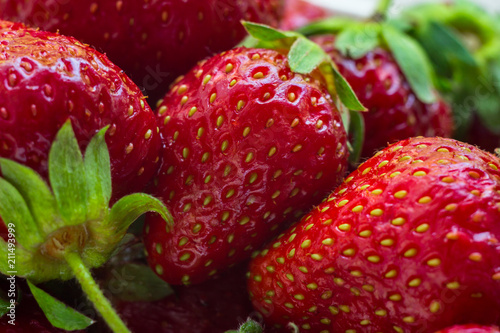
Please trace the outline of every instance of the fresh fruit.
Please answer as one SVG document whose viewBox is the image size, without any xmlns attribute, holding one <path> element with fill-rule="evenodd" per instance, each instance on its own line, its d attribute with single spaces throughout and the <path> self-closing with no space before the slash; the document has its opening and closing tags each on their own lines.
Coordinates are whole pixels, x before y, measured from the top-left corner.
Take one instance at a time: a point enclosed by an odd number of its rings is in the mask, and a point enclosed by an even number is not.
<svg viewBox="0 0 500 333">
<path fill-rule="evenodd" d="M 473 324 L 468 324 L 470 325 L 459 325 L 448 328 L 435 333 L 500 333 L 500 332 L 497 327 L 485 326 L 481 326 Z"/>
<path fill-rule="evenodd" d="M 239 21 L 243 19 L 277 26 L 282 13 L 282 0 L 198 0 L 122 1 L 112 0 L 91 2 L 75 0 L 64 1 L 52 0 L 32 0 L 20 2 L 16 0 L 0 0 L 0 12 L 3 18 L 27 23 L 35 27 L 50 31 L 59 31 L 63 34 L 72 36 L 105 52 L 111 60 L 125 70 L 150 98 L 151 104 L 155 104 L 157 99 L 163 97 L 168 90 L 170 83 L 186 72 L 200 60 L 233 47 L 243 39 L 246 34 Z"/>
<path fill-rule="evenodd" d="M 286 30 L 291 30 L 296 29 L 314 21 L 328 17 L 330 15 L 329 11 L 322 7 L 313 4 L 305 0 L 285 0 L 284 13 L 280 26 L 281 29 Z"/>
<path fill-rule="evenodd" d="M 411 138 L 388 147 L 363 164 L 324 202 L 303 218 L 301 222 L 275 240 L 251 261 L 248 284 L 254 307 L 262 313 L 269 324 L 284 327 L 291 321 L 301 329 L 317 332 L 345 332 L 349 330 L 361 332 L 432 332 L 459 323 L 497 324 L 500 317 L 500 159 L 473 146 L 449 139 L 437 138 Z"/>
<path fill-rule="evenodd" d="M 117 309 L 133 332 L 154 333 L 175 333 L 179 332 L 200 333 L 221 332 L 238 327 L 253 311 L 246 289 L 245 266 L 241 266 L 225 274 L 218 279 L 208 281 L 202 284 L 188 287 L 180 286 L 175 289 L 175 294 L 154 302 L 121 302 L 117 305 Z"/>
<path fill-rule="evenodd" d="M 164 161 L 152 192 L 163 200 L 170 209 L 176 222 L 172 230 L 166 234 L 165 223 L 155 217 L 147 218 L 144 237 L 151 267 L 166 281 L 173 284 L 200 282 L 231 265 L 244 259 L 287 224 L 299 218 L 303 212 L 322 200 L 342 179 L 347 160 L 346 135 L 339 112 L 323 85 L 319 73 L 309 75 L 292 72 L 286 55 L 273 50 L 238 48 L 216 56 L 194 68 L 174 86 L 157 110 L 164 146 Z"/>
<path fill-rule="evenodd" d="M 369 157 L 377 150 L 391 143 L 414 136 L 451 136 L 453 129 L 453 120 L 450 107 L 441 99 L 434 102 L 426 103 L 419 100 L 391 52 L 381 47 L 375 47 L 359 57 L 343 53 L 336 47 L 337 38 L 333 35 L 325 35 L 312 38 L 328 52 L 363 104 L 370 111 L 363 113 L 365 124 L 365 142 L 362 153 L 362 157 Z"/>
<path fill-rule="evenodd" d="M 154 115 L 137 86 L 103 55 L 72 38 L 52 33 L 29 29 L 20 24 L 0 21 L 0 78 L 3 83 L 0 87 L 0 157 L 11 159 L 30 167 L 47 179 L 47 158 L 51 144 L 58 131 L 67 120 L 71 119 L 81 150 L 85 148 L 91 139 L 101 128 L 110 125 L 106 137 L 111 157 L 114 201 L 125 194 L 141 191 L 159 167 L 160 140 Z"/>
<path fill-rule="evenodd" d="M 465 140 L 491 152 L 500 145 L 500 89 L 498 83 L 500 79 L 500 27 L 497 16 L 470 1 L 455 1 L 450 3 L 435 3 L 423 4 L 412 7 L 402 13 L 402 17 L 407 23 L 409 33 L 415 36 L 426 51 L 431 60 L 437 74 L 438 88 L 452 103 L 457 125 L 455 137 Z"/>
<path fill-rule="evenodd" d="M 111 256 L 123 240 L 130 226 L 138 217 L 147 212 L 157 212 L 171 225 L 171 217 L 163 204 L 157 199 L 145 194 L 137 193 L 123 197 L 110 207 L 111 194 L 111 162 L 104 135 L 110 126 L 99 131 L 91 140 L 83 157 L 69 119 L 59 131 L 50 149 L 48 163 L 50 186 L 34 170 L 8 159 L 0 158 L 0 215 L 8 228 L 8 240 L 0 239 L 0 256 L 6 259 L 0 262 L 0 272 L 12 278 L 11 286 L 18 279 L 26 279 L 30 290 L 52 325 L 58 328 L 69 330 L 85 329 L 94 321 L 69 307 L 34 285 L 53 280 L 65 281 L 74 278 L 78 281 L 89 300 L 114 332 L 126 333 L 128 330 L 92 277 L 90 270 L 102 266 Z M 18 292 L 13 288 L 12 295 Z"/>
</svg>

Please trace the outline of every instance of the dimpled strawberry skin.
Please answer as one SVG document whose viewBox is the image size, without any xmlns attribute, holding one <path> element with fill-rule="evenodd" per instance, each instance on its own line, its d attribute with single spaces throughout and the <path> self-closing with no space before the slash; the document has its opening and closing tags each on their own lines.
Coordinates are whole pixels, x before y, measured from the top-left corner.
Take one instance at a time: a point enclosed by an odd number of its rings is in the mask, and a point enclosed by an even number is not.
<svg viewBox="0 0 500 333">
<path fill-rule="evenodd" d="M 302 219 L 300 223 L 274 241 L 251 262 L 248 284 L 254 307 L 261 312 L 269 324 L 283 327 L 290 321 L 305 329 L 317 332 L 431 332 L 459 323 L 496 324 L 500 319 L 500 162 L 495 156 L 479 150 L 473 146 L 449 139 L 435 138 L 412 138 L 390 146 L 363 164 L 323 203 Z"/>
<path fill-rule="evenodd" d="M 468 324 L 470 325 L 459 325 L 448 328 L 441 331 L 435 333 L 500 333 L 500 332 L 497 327 L 485 326 L 481 326 L 473 324 Z"/>
<path fill-rule="evenodd" d="M 233 47 L 243 39 L 246 33 L 239 21 L 243 19 L 277 26 L 282 12 L 282 0 L 167 0 L 143 1 L 102 0 L 98 1 L 64 0 L 31 0 L 27 1 L 9 0 L 0 0 L 0 11 L 2 18 L 19 21 L 50 31 L 58 31 L 63 34 L 74 37 L 97 48 L 125 71 L 145 92 L 153 102 L 164 95 L 168 90 L 170 83 L 186 72 L 199 61 L 206 57 Z"/>
<path fill-rule="evenodd" d="M 20 25 L 0 20 L 0 115 L 0 157 L 9 158 L 33 168 L 47 179 L 47 158 L 51 144 L 61 126 L 70 118 L 82 150 L 97 131 L 110 124 L 106 137 L 110 152 L 112 167 L 113 195 L 117 198 L 124 194 L 142 190 L 155 173 L 159 165 L 159 151 L 161 144 L 154 115 L 137 86 L 103 55 L 71 38 L 52 33 L 27 29 Z"/>
<path fill-rule="evenodd" d="M 451 109 L 441 98 L 436 103 L 425 104 L 418 100 L 391 54 L 382 48 L 377 48 L 358 59 L 354 59 L 342 56 L 335 47 L 335 37 L 331 35 L 315 37 L 315 42 L 321 45 L 337 64 L 340 71 L 351 85 L 360 100 L 369 111 L 363 113 L 366 129 L 362 155 L 369 158 L 373 153 L 389 144 L 411 137 L 420 136 L 430 137 L 434 136 L 451 137 L 453 129 L 453 119 Z"/>
<path fill-rule="evenodd" d="M 174 216 L 175 226 L 167 235 L 164 222 L 152 215 L 146 220 L 145 241 L 151 265 L 162 278 L 172 284 L 200 282 L 228 266 L 249 257 L 251 253 L 278 232 L 279 228 L 296 219 L 324 198 L 340 181 L 346 168 L 347 151 L 345 130 L 342 124 L 340 114 L 319 82 L 311 76 L 296 74 L 290 70 L 285 56 L 272 50 L 238 48 L 217 56 L 197 66 L 182 80 L 175 85 L 158 110 L 158 119 L 164 144 L 164 161 L 153 193 L 164 200 Z"/>
</svg>

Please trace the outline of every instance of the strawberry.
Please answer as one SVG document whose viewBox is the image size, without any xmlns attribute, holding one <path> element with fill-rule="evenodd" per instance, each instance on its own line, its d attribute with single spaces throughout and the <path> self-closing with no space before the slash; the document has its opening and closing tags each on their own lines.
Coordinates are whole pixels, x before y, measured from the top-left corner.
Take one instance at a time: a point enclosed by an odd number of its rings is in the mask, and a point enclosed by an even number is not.
<svg viewBox="0 0 500 333">
<path fill-rule="evenodd" d="M 473 324 L 470 324 L 466 325 L 459 325 L 448 328 L 435 333 L 500 333 L 498 327 L 482 326 L 477 325 Z"/>
<path fill-rule="evenodd" d="M 281 235 L 254 258 L 250 265 L 248 285 L 254 306 L 270 324 L 284 327 L 291 321 L 301 329 L 320 332 L 433 332 L 451 325 L 462 323 L 494 324 L 500 321 L 500 160 L 493 155 L 482 151 L 473 146 L 449 139 L 437 138 L 411 138 L 388 147 L 363 164 L 345 180 L 344 184 L 291 229 Z"/>
<path fill-rule="evenodd" d="M 3 18 L 23 22 L 50 31 L 59 31 L 64 34 L 74 37 L 103 51 L 129 75 L 150 96 L 153 105 L 157 99 L 164 96 L 171 82 L 194 66 L 196 62 L 219 52 L 232 48 L 244 38 L 245 32 L 239 21 L 243 19 L 277 26 L 282 12 L 282 0 L 199 0 L 121 1 L 113 0 L 88 2 L 76 0 L 63 1 L 51 0 L 32 0 L 20 2 L 16 0 L 1 0 L 0 5 L 0 12 Z"/>
<path fill-rule="evenodd" d="M 313 4 L 305 0 L 285 0 L 284 14 L 280 26 L 281 29 L 286 30 L 291 30 L 296 29 L 314 21 L 328 17 L 330 13 L 326 9 Z"/>
<path fill-rule="evenodd" d="M 90 140 L 99 130 L 107 125 L 111 126 L 105 138 L 109 146 L 112 166 L 113 194 L 115 200 L 125 194 L 142 190 L 158 168 L 160 140 L 154 115 L 137 86 L 103 55 L 72 38 L 52 33 L 30 29 L 20 25 L 0 20 L 0 78 L 3 83 L 0 89 L 0 156 L 17 161 L 34 169 L 47 179 L 47 159 L 50 146 L 58 131 L 67 120 L 71 119 L 80 147 L 85 148 Z"/>
<path fill-rule="evenodd" d="M 366 139 L 363 148 L 362 156 L 370 157 L 376 150 L 403 139 L 416 136 L 441 136 L 448 137 L 452 135 L 453 127 L 453 120 L 451 110 L 448 104 L 441 99 L 431 103 L 423 103 L 415 94 L 397 62 L 389 51 L 381 47 L 374 48 L 359 58 L 348 55 L 343 55 L 335 46 L 336 38 L 332 35 L 324 35 L 312 39 L 327 51 L 338 66 L 340 71 L 348 81 L 364 106 L 368 108 L 369 112 L 363 113 L 366 127 L 365 132 Z"/>
<path fill-rule="evenodd" d="M 246 258 L 285 225 L 301 216 L 302 212 L 318 202 L 339 183 L 346 168 L 347 153 L 345 132 L 339 111 L 315 74 L 299 74 L 291 71 L 286 55 L 273 50 L 246 48 L 237 48 L 209 59 L 194 68 L 174 86 L 157 110 L 164 146 L 164 161 L 152 192 L 163 200 L 170 209 L 176 222 L 172 230 L 166 234 L 165 223 L 153 216 L 146 220 L 144 239 L 151 267 L 166 281 L 173 284 L 200 282 L 233 264 Z"/>
</svg>

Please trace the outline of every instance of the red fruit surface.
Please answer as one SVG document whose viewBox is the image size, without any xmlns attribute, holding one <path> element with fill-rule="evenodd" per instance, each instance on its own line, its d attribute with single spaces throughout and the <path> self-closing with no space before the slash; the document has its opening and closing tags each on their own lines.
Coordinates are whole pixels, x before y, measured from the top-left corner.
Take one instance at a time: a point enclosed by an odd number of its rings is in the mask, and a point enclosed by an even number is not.
<svg viewBox="0 0 500 333">
<path fill-rule="evenodd" d="M 416 136 L 425 136 L 430 137 L 434 136 L 451 137 L 453 129 L 453 119 L 451 109 L 443 100 L 430 104 L 426 104 L 419 101 L 392 55 L 387 51 L 381 48 L 377 48 L 358 59 L 343 56 L 335 47 L 335 37 L 330 35 L 316 37 L 312 40 L 321 45 L 337 64 L 340 71 L 351 85 L 358 98 L 369 111 L 363 113 L 366 127 L 365 140 L 362 156 L 368 158 L 377 150 L 397 141 Z"/>
<path fill-rule="evenodd" d="M 123 302 L 117 305 L 117 310 L 133 332 L 150 333 L 177 333 L 181 332 L 192 333 L 218 333 L 237 328 L 253 311 L 246 289 L 245 266 L 226 273 L 218 279 L 208 281 L 199 285 L 187 287 L 183 286 L 177 287 L 174 294 L 162 300 L 154 302 Z"/>
<path fill-rule="evenodd" d="M 270 325 L 286 326 L 289 321 L 313 332 L 433 332 L 451 325 L 464 323 L 499 324 L 500 317 L 500 159 L 471 145 L 449 139 L 435 138 L 412 138 L 388 147 L 362 165 L 324 202 L 303 218 L 301 222 L 274 241 L 250 263 L 249 289 L 254 305 L 263 315 Z"/>
<path fill-rule="evenodd" d="M 23 25 L 0 21 L 0 94 L 0 157 L 9 158 L 32 168 L 47 179 L 47 159 L 51 144 L 61 126 L 70 118 L 77 138 L 82 150 L 101 127 L 110 126 L 105 138 L 111 154 L 113 195 L 117 199 L 124 194 L 142 190 L 158 168 L 159 151 L 161 144 L 154 115 L 137 86 L 103 55 L 71 38 L 52 33 L 27 29 Z"/>
<path fill-rule="evenodd" d="M 179 76 L 185 73 L 200 60 L 233 47 L 243 39 L 246 34 L 240 20 L 244 19 L 278 26 L 279 19 L 282 14 L 282 0 L 182 0 L 132 1 L 110 0 L 92 1 L 70 0 L 30 0 L 26 1 L 10 0 L 0 0 L 0 14 L 5 19 L 24 22 L 33 26 L 74 37 L 97 48 L 123 69 L 140 86 L 153 102 L 164 95 L 168 90 L 169 84 Z"/>
<path fill-rule="evenodd" d="M 158 109 L 158 120 L 164 144 L 164 160 L 153 193 L 164 200 L 174 217 L 175 225 L 168 234 L 163 220 L 152 215 L 146 220 L 145 241 L 151 267 L 166 281 L 173 284 L 200 282 L 228 266 L 246 258 L 288 223 L 300 218 L 301 214 L 322 200 L 340 181 L 346 168 L 347 153 L 345 132 L 339 112 L 322 86 L 313 76 L 296 74 L 290 70 L 286 56 L 272 50 L 238 48 L 214 57 L 196 67 L 174 86 Z"/>
<path fill-rule="evenodd" d="M 330 15 L 330 12 L 324 8 L 315 5 L 305 0 L 285 0 L 285 8 L 283 18 L 279 27 L 284 30 L 293 30 L 299 28 L 308 24 L 314 21 L 326 18 Z"/>
<path fill-rule="evenodd" d="M 459 325 L 448 328 L 435 333 L 500 333 L 498 327 L 485 326 L 481 326 L 473 324 L 468 324 L 470 325 Z"/>
</svg>

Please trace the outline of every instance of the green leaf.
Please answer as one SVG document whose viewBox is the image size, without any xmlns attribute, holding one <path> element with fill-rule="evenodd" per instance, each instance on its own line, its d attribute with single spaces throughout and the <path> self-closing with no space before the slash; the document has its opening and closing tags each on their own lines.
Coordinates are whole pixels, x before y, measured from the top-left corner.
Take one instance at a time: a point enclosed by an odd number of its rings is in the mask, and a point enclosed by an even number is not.
<svg viewBox="0 0 500 333">
<path fill-rule="evenodd" d="M 28 281 L 28 285 L 34 297 L 49 321 L 54 327 L 70 331 L 77 330 L 84 330 L 95 322 L 93 320 L 85 316 L 56 299 L 51 296 Z"/>
<path fill-rule="evenodd" d="M 320 46 L 313 42 L 307 39 L 303 38 L 298 38 L 291 48 L 288 57 L 291 70 L 297 73 L 304 74 L 309 74 L 321 64 L 327 60 L 327 56 L 324 50 Z"/>
<path fill-rule="evenodd" d="M 112 193 L 111 172 L 111 168 L 109 152 L 105 140 L 105 134 L 109 126 L 107 126 L 96 134 L 89 143 L 85 153 L 84 163 L 88 193 L 88 214 L 87 219 L 92 219 L 99 218 L 103 211 L 108 209 Z"/>
<path fill-rule="evenodd" d="M 0 317 L 2 317 L 10 311 L 11 304 L 10 299 L 4 298 L 3 295 L 0 298 Z"/>
<path fill-rule="evenodd" d="M 434 38 L 436 45 L 440 45 L 442 48 L 433 50 L 435 52 L 444 52 L 451 58 L 455 58 L 466 64 L 470 66 L 476 66 L 478 65 L 476 61 L 471 53 L 465 46 L 459 37 L 449 28 L 443 24 L 434 21 L 429 23 L 430 34 L 428 36 Z"/>
<path fill-rule="evenodd" d="M 375 48 L 380 45 L 380 25 L 373 23 L 364 23 L 366 24 L 353 25 L 339 33 L 336 39 L 335 44 L 336 47 L 344 56 L 359 59 Z"/>
<path fill-rule="evenodd" d="M 368 111 L 361 103 L 350 85 L 347 81 L 340 73 L 334 64 L 332 62 L 331 66 L 334 81 L 335 89 L 339 97 L 342 102 L 349 110 L 356 111 Z"/>
<path fill-rule="evenodd" d="M 347 28 L 353 24 L 357 24 L 357 21 L 353 19 L 339 16 L 333 17 L 323 20 L 315 22 L 300 28 L 296 31 L 306 36 L 310 36 L 324 34 L 337 34 L 338 32 Z"/>
<path fill-rule="evenodd" d="M 352 166 L 357 166 L 361 156 L 364 144 L 365 136 L 365 125 L 363 116 L 358 112 L 350 111 L 351 119 L 349 130 L 350 142 L 352 149 L 349 156 L 349 161 Z"/>
<path fill-rule="evenodd" d="M 115 291 L 114 296 L 123 301 L 136 302 L 150 302 L 160 300 L 170 295 L 174 292 L 170 285 L 165 282 L 154 273 L 149 266 L 128 263 L 119 267 L 111 268 L 113 273 L 109 280 L 106 281 L 107 288 Z"/>
<path fill-rule="evenodd" d="M 288 32 L 279 30 L 263 24 L 255 23 L 246 21 L 242 21 L 242 23 L 245 28 L 250 35 L 251 36 L 259 40 L 266 41 L 274 41 L 282 39 L 291 38 L 295 38 L 301 35 L 294 32 Z"/>
<path fill-rule="evenodd" d="M 12 233 L 15 237 L 16 241 L 28 249 L 33 249 L 44 240 L 38 226 L 35 222 L 24 199 L 16 188 L 11 184 L 2 178 L 0 178 L 0 216 L 7 227 L 13 229 L 14 232 Z"/>
<path fill-rule="evenodd" d="M 117 234 L 124 234 L 133 222 L 139 218 L 139 217 L 147 212 L 156 212 L 164 219 L 168 226 L 172 227 L 174 225 L 174 221 L 172 215 L 161 201 L 147 194 L 137 193 L 139 194 L 132 194 L 122 198 L 112 207 L 109 222 L 108 221 L 109 227 L 104 226 L 106 230 L 112 229 Z"/>
<path fill-rule="evenodd" d="M 0 167 L 4 178 L 17 189 L 27 204 L 32 216 L 45 236 L 62 226 L 62 222 L 58 216 L 57 208 L 57 204 L 53 195 L 50 189 L 40 175 L 33 170 L 14 161 L 0 158 Z"/>
<path fill-rule="evenodd" d="M 427 57 L 424 51 L 416 41 L 392 27 L 388 25 L 384 25 L 382 30 L 384 38 L 402 71 L 406 77 L 419 100 L 425 103 L 431 103 L 435 102 L 437 98 L 433 90 L 433 85 L 432 70 Z"/>
<path fill-rule="evenodd" d="M 67 121 L 59 131 L 49 153 L 49 175 L 50 181 L 58 206 L 60 214 L 65 220 L 67 225 L 76 225 L 86 222 L 87 204 L 87 193 L 85 169 L 81 152 L 73 131 L 70 121 Z"/>
</svg>

